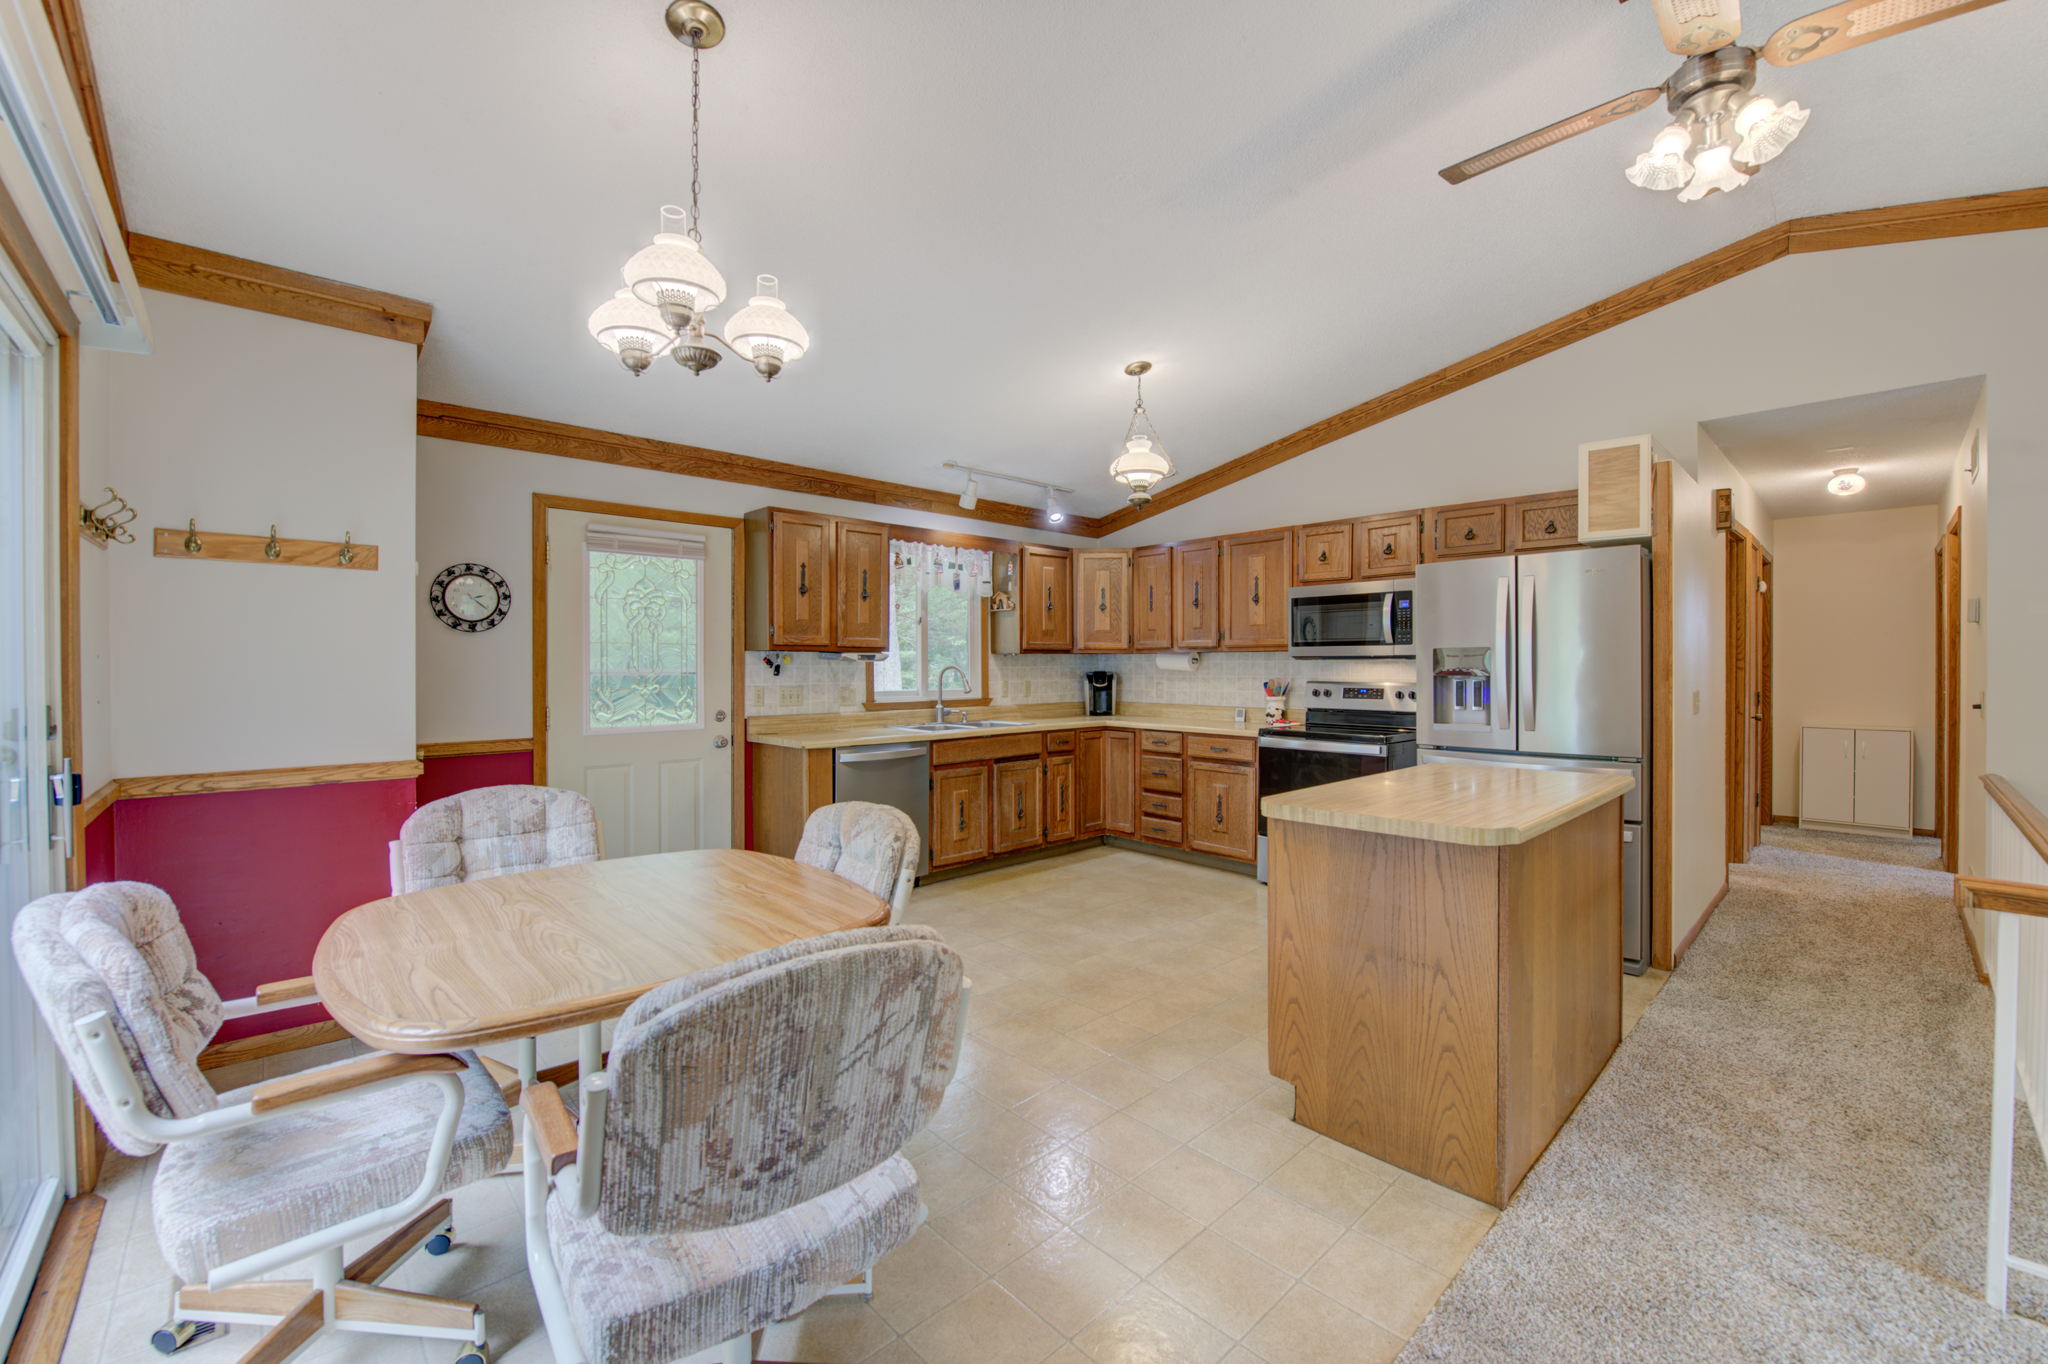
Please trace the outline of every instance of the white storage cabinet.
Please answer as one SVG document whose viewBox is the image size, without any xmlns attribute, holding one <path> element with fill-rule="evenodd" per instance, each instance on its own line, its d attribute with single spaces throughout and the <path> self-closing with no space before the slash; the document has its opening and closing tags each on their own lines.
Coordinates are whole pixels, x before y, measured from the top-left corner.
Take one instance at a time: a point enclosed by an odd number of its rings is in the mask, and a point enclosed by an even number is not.
<svg viewBox="0 0 2048 1364">
<path fill-rule="evenodd" d="M 1913 731 L 1901 729 L 1804 727 L 1802 737 L 1799 827 L 1910 837 L 1913 832 Z"/>
</svg>

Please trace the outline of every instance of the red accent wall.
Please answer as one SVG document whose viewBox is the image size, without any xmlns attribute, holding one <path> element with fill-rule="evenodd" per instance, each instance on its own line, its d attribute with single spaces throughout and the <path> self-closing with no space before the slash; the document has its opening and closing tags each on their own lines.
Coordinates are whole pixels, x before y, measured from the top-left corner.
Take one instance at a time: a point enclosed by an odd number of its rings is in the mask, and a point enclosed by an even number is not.
<svg viewBox="0 0 2048 1364">
<path fill-rule="evenodd" d="M 115 869 L 115 826 L 114 805 L 110 804 L 87 825 L 83 833 L 83 871 L 87 884 L 117 879 Z"/>
<path fill-rule="evenodd" d="M 443 797 L 486 786 L 506 784 L 532 784 L 533 761 L 531 752 L 434 757 L 422 760 L 423 771 L 417 782 L 417 803 L 423 805 Z"/>
<path fill-rule="evenodd" d="M 310 974 L 313 952 L 325 928 L 346 909 L 390 894 L 388 844 L 415 806 L 415 781 L 406 779 L 245 791 L 124 799 L 92 827 L 112 822 L 112 876 L 163 887 L 177 905 L 203 971 L 225 997 L 247 995 L 258 984 Z M 268 1032 L 323 1018 L 325 1012 L 314 1007 L 228 1021 L 217 1040 Z M 88 869 L 93 865 L 93 829 L 88 830 Z"/>
</svg>

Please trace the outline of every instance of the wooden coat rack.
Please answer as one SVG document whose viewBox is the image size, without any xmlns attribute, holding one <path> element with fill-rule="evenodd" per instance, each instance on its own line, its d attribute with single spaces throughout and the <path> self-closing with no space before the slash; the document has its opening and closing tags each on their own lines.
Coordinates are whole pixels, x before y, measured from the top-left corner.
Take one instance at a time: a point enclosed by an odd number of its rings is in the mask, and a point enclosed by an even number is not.
<svg viewBox="0 0 2048 1364">
<path fill-rule="evenodd" d="M 349 535 L 341 542 L 280 538 L 273 525 L 268 536 L 196 530 L 196 522 L 188 522 L 187 529 L 155 528 L 153 536 L 154 555 L 164 557 L 376 571 L 378 567 L 378 546 L 354 543 Z"/>
</svg>

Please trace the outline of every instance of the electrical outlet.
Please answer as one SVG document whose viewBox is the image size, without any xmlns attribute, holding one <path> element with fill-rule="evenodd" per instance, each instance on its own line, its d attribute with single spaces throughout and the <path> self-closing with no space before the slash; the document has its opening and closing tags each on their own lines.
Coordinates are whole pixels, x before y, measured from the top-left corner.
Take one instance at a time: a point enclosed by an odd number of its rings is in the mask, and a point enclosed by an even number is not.
<svg viewBox="0 0 2048 1364">
<path fill-rule="evenodd" d="M 1247 716 L 1247 709 L 1243 707 L 1237 707 L 1235 710 L 1235 723 L 1240 726 L 1245 724 Z"/>
<path fill-rule="evenodd" d="M 1691 711 L 1693 715 L 1700 715 L 1702 700 L 1700 690 L 1694 689 L 1691 694 Z"/>
</svg>

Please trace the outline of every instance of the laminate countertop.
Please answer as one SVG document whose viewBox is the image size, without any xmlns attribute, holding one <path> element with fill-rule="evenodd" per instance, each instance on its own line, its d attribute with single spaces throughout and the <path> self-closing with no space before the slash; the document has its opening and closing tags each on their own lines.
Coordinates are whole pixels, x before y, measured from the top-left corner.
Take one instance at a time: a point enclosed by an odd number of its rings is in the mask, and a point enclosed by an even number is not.
<svg viewBox="0 0 2048 1364">
<path fill-rule="evenodd" d="M 1636 779 L 1630 774 L 1525 768 L 1485 763 L 1436 762 L 1266 797 L 1261 806 L 1266 818 L 1471 846 L 1504 846 L 1525 843 L 1629 791 Z"/>
<path fill-rule="evenodd" d="M 1111 728 L 1238 736 L 1256 739 L 1260 725 L 1248 722 L 1245 726 L 1197 722 L 1160 717 L 1074 715 L 1043 717 L 990 727 L 917 732 L 898 729 L 882 724 L 861 728 L 830 728 L 747 734 L 748 743 L 796 749 L 834 749 L 892 743 L 938 742 L 1013 734 L 1028 734 L 1087 728 Z"/>
</svg>

